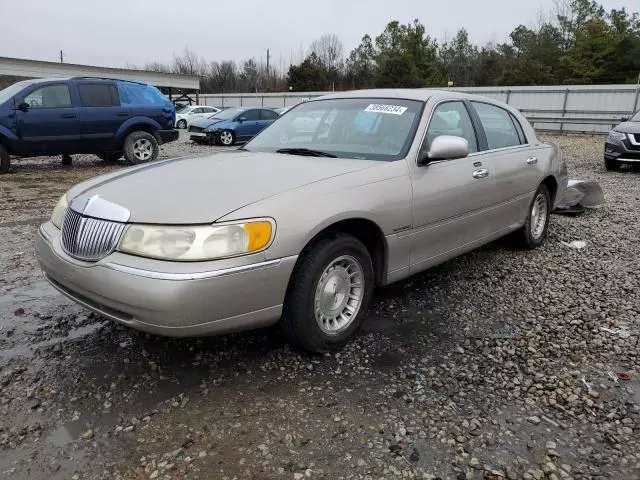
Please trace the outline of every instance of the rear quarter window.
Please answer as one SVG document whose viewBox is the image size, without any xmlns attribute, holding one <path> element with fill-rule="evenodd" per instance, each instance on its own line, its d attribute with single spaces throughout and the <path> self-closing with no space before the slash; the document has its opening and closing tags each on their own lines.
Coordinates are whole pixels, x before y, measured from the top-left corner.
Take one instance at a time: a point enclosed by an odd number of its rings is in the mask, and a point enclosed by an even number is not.
<svg viewBox="0 0 640 480">
<path fill-rule="evenodd" d="M 118 90 L 120 97 L 120 101 L 123 106 L 162 106 L 169 103 L 157 88 L 149 85 L 145 85 L 125 82 L 118 82 Z"/>
</svg>

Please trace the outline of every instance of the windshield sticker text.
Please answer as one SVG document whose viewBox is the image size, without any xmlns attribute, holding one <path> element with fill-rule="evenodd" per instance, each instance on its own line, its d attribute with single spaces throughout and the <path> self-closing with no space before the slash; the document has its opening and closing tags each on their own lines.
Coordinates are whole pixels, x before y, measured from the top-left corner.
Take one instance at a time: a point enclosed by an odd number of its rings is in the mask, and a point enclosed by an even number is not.
<svg viewBox="0 0 640 480">
<path fill-rule="evenodd" d="M 396 115 L 402 115 L 408 108 L 406 107 L 394 105 L 375 104 L 371 104 L 363 111 L 367 112 L 384 113 Z"/>
</svg>

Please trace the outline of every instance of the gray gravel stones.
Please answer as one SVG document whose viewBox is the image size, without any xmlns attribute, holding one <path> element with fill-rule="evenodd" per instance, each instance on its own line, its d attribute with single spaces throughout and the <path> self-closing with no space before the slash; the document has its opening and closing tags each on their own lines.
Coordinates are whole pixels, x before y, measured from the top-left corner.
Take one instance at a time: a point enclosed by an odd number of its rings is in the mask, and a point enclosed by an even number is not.
<svg viewBox="0 0 640 480">
<path fill-rule="evenodd" d="M 585 480 L 635 478 L 640 467 L 640 292 L 638 230 L 640 223 L 640 175 L 629 171 L 605 172 L 602 163 L 602 137 L 553 137 L 561 144 L 573 178 L 599 180 L 606 194 L 608 205 L 577 217 L 553 216 L 549 240 L 540 250 L 518 251 L 502 240 L 401 283 L 377 291 L 361 334 L 340 353 L 316 357 L 295 351 L 285 344 L 277 329 L 212 338 L 171 340 L 141 334 L 99 319 L 43 287 L 32 249 L 18 255 L 6 245 L 29 245 L 38 227 L 34 218 L 46 216 L 67 184 L 106 168 L 96 160 L 79 158 L 71 170 L 62 169 L 57 159 L 17 161 L 15 173 L 3 178 L 0 223 L 0 327 L 0 471 L 10 478 L 115 478 L 202 479 L 265 478 L 386 479 L 393 478 Z M 163 155 L 213 151 L 181 141 L 166 146 Z M 586 248 L 573 251 L 560 243 L 584 239 Z M 91 439 L 82 437 L 91 428 Z"/>
</svg>

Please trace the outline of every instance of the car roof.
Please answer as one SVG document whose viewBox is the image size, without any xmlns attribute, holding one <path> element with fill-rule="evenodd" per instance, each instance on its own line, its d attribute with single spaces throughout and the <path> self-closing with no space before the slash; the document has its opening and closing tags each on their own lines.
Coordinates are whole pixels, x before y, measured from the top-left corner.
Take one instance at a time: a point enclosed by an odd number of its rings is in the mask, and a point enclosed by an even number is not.
<svg viewBox="0 0 640 480">
<path fill-rule="evenodd" d="M 374 89 L 356 90 L 329 94 L 316 98 L 310 101 L 321 99 L 356 98 L 393 98 L 409 100 L 415 100 L 424 102 L 433 97 L 438 98 L 468 99 L 481 98 L 476 95 L 472 95 L 454 91 L 437 89 Z"/>
</svg>

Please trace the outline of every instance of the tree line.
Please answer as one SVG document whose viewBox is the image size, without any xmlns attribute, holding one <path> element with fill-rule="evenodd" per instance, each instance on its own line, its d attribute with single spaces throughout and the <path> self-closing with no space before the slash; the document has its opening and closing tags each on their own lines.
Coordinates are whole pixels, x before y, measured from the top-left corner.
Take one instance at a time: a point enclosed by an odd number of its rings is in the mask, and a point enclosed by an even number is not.
<svg viewBox="0 0 640 480">
<path fill-rule="evenodd" d="M 466 29 L 460 29 L 452 39 L 440 43 L 428 34 L 424 25 L 417 19 L 407 25 L 392 20 L 378 36 L 364 35 L 360 44 L 344 57 L 344 47 L 336 34 L 327 34 L 312 43 L 305 58 L 289 67 L 288 72 L 278 72 L 250 59 L 237 64 L 233 61 L 207 62 L 187 49 L 169 65 L 154 63 L 143 66 L 149 70 L 189 74 L 202 76 L 201 90 L 206 93 L 345 90 L 359 88 L 474 86 L 636 83 L 640 70 L 640 18 L 637 12 L 630 13 L 623 8 L 608 11 L 594 0 L 559 0 L 553 12 L 539 19 L 536 26 L 520 25 L 513 30 L 506 42 L 477 45 L 471 42 Z"/>
</svg>

